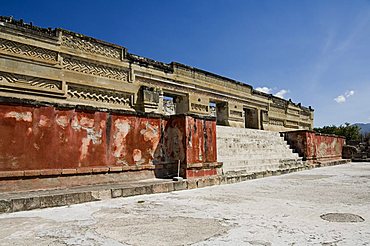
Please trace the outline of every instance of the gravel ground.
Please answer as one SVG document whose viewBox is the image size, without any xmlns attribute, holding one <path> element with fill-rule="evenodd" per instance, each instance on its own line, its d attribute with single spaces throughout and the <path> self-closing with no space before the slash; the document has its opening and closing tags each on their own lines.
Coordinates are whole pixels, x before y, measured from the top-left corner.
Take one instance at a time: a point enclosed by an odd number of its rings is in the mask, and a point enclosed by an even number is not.
<svg viewBox="0 0 370 246">
<path fill-rule="evenodd" d="M 200 189 L 116 199 L 57 208 L 53 208 L 0 215 L 0 245 L 163 245 L 338 245 L 370 245 L 370 163 L 352 163 L 339 166 L 320 168 L 296 173 L 248 181 L 235 184 L 209 187 Z"/>
</svg>

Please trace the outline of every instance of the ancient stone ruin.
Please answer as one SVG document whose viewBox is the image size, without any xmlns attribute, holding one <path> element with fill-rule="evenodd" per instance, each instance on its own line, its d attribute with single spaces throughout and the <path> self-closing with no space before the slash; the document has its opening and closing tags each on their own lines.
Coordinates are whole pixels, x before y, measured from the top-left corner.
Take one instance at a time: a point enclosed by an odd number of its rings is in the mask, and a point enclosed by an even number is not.
<svg viewBox="0 0 370 246">
<path fill-rule="evenodd" d="M 257 91 L 250 85 L 215 74 L 175 62 L 167 64 L 129 53 L 126 48 L 62 29 L 42 28 L 6 17 L 0 17 L 0 178 L 5 185 L 10 180 L 39 177 L 58 177 L 85 176 L 76 183 L 83 184 L 98 183 L 100 178 L 90 179 L 91 175 L 112 174 L 110 181 L 140 179 L 154 177 L 166 178 L 177 174 L 177 162 L 180 161 L 180 175 L 186 179 L 229 174 L 237 176 L 260 172 L 278 172 L 291 169 L 300 169 L 307 166 L 306 159 L 316 164 L 319 160 L 340 159 L 342 142 L 341 138 L 331 137 L 324 140 L 309 131 L 313 128 L 314 112 L 312 108 Z M 302 135 L 285 133 L 285 137 L 296 147 L 296 154 L 278 133 L 297 131 Z M 4 191 L 15 188 L 4 185 Z"/>
</svg>

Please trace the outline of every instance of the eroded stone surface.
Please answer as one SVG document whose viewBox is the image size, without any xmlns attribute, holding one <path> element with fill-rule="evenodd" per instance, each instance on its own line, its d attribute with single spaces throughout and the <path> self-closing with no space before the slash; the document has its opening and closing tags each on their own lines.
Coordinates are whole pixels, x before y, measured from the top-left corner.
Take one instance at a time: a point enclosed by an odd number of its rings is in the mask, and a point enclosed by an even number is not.
<svg viewBox="0 0 370 246">
<path fill-rule="evenodd" d="M 360 216 L 355 214 L 347 213 L 327 213 L 329 214 L 324 214 L 320 216 L 322 219 L 330 222 L 362 222 L 365 220 Z"/>
<path fill-rule="evenodd" d="M 361 177 L 370 175 L 369 164 L 357 163 L 322 168 L 290 174 L 248 181 L 240 183 L 160 194 L 138 196 L 62 207 L 0 215 L 0 245 L 182 245 L 186 244 L 199 245 L 366 245 L 370 240 L 370 209 L 370 197 L 368 190 L 370 179 Z M 328 213 L 347 213 L 360 215 L 365 220 L 360 223 L 335 223 L 323 220 L 319 216 Z"/>
</svg>

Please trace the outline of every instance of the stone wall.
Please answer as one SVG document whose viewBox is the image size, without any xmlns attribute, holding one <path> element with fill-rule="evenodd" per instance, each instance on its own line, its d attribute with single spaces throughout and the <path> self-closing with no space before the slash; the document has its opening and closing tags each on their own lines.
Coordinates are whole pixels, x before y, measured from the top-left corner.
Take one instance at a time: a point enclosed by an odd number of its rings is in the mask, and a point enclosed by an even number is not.
<svg viewBox="0 0 370 246">
<path fill-rule="evenodd" d="M 236 127 L 242 127 L 275 131 L 284 131 L 294 129 L 313 129 L 313 109 L 302 105 L 254 90 L 252 86 L 241 82 L 196 68 L 174 62 L 167 64 L 129 53 L 125 47 L 113 44 L 80 34 L 60 29 L 48 29 L 42 28 L 6 17 L 0 17 L 0 98 L 14 98 L 59 104 L 80 105 L 137 112 L 164 114 L 193 114 L 205 116 L 216 115 L 219 124 Z M 173 97 L 173 104 L 170 111 L 165 97 Z M 214 105 L 213 110 L 210 105 Z"/>
<path fill-rule="evenodd" d="M 342 151 L 345 144 L 345 138 L 340 136 L 322 134 L 316 133 L 312 131 L 305 131 L 300 131 L 284 132 L 285 138 L 288 142 L 299 154 L 302 157 L 306 160 L 311 163 L 318 163 L 327 161 L 338 160 L 342 159 Z"/>
<path fill-rule="evenodd" d="M 90 111 L 86 109 L 80 109 L 58 108 L 54 106 L 26 105 L 8 105 L 0 104 L 0 177 L 6 178 L 13 177 L 20 177 L 66 175 L 151 170 L 156 177 L 169 177 L 177 175 L 177 164 L 179 159 L 181 163 L 181 176 L 186 177 L 192 177 L 198 171 L 205 175 L 215 175 L 217 166 L 215 130 L 215 119 L 180 115 L 165 117 L 158 115 L 139 115 L 125 112 Z"/>
</svg>

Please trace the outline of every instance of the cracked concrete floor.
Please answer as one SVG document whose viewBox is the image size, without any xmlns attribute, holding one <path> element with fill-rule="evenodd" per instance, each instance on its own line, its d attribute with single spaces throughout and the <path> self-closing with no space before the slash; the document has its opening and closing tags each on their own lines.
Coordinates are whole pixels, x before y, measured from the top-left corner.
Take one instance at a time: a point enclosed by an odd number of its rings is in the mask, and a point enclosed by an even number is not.
<svg viewBox="0 0 370 246">
<path fill-rule="evenodd" d="M 370 245 L 370 163 L 352 163 L 339 166 L 328 167 L 234 184 L 168 193 L 123 198 L 62 207 L 0 215 L 0 245 L 149 245 L 322 245 Z M 319 216 L 327 213 L 349 213 L 361 216 L 365 221 L 356 223 L 331 222 L 323 220 Z"/>
</svg>

